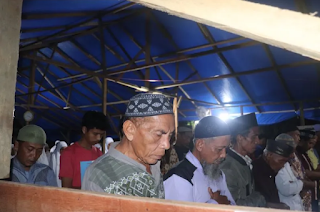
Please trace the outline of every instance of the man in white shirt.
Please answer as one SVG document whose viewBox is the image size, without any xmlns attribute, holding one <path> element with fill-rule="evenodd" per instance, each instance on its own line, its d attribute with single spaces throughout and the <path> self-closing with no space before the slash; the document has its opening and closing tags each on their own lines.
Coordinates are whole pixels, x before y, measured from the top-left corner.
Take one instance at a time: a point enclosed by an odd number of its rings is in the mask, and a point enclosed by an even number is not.
<svg viewBox="0 0 320 212">
<path fill-rule="evenodd" d="M 200 120 L 195 129 L 193 144 L 191 150 L 193 152 L 188 152 L 185 159 L 167 173 L 164 178 L 165 198 L 171 200 L 218 204 L 235 205 L 235 203 L 227 187 L 225 176 L 219 167 L 220 162 L 226 157 L 226 149 L 229 145 L 230 141 L 230 132 L 227 124 L 218 118 L 213 116 L 209 116 Z"/>
</svg>

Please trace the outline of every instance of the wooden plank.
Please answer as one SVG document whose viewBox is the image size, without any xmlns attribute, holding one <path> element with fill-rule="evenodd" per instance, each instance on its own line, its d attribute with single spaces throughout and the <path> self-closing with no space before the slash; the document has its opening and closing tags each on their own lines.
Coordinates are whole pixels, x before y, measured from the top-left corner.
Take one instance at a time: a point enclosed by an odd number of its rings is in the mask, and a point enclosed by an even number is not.
<svg viewBox="0 0 320 212">
<path fill-rule="evenodd" d="M 5 178 L 9 176 L 10 164 L 13 118 L 13 114 L 15 99 L 15 91 L 16 81 L 17 65 L 19 49 L 19 45 L 21 21 L 22 0 L 1 0 L 0 3 L 0 70 L 0 117 L 1 122 L 0 129 L 0 179 Z"/>
<path fill-rule="evenodd" d="M 320 30 L 320 18 L 292 11 L 280 9 L 279 8 L 241 0 L 188 0 L 129 0 L 154 9 L 166 12 L 173 15 L 211 26 L 265 43 L 307 56 L 315 59 L 320 60 Z"/>
<path fill-rule="evenodd" d="M 206 204 L 183 202 L 179 202 L 157 199 L 115 195 L 108 195 L 101 193 L 87 192 L 79 190 L 60 188 L 44 187 L 6 182 L 1 181 L 0 184 L 0 204 L 1 206 L 0 211 L 31 212 L 57 212 L 55 211 L 64 212 L 76 211 L 79 212 L 99 212 L 103 211 L 108 212 L 173 212 L 243 212 L 272 212 L 279 212 L 282 210 L 271 210 L 260 208 L 254 208 Z"/>
</svg>

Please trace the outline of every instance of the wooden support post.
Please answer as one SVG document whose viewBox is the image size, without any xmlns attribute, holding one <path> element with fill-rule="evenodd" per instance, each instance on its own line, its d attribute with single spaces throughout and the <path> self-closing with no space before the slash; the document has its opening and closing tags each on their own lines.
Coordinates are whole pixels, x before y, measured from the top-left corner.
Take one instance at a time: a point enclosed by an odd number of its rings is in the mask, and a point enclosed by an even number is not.
<svg viewBox="0 0 320 212">
<path fill-rule="evenodd" d="M 173 101 L 173 110 L 174 114 L 175 128 L 175 142 L 177 141 L 178 131 L 178 100 L 176 96 Z"/>
<path fill-rule="evenodd" d="M 104 74 L 106 74 L 106 67 L 107 65 L 105 47 L 104 30 L 102 24 L 102 19 L 103 18 L 99 17 L 99 21 L 100 37 L 100 46 L 102 61 L 101 65 L 101 69 L 102 69 Z M 107 115 L 107 91 L 107 79 L 103 78 L 102 87 L 102 110 L 104 115 Z M 106 135 L 103 136 L 102 147 L 102 152 L 105 153 L 105 149 Z"/>
<path fill-rule="evenodd" d="M 32 64 L 31 66 L 29 80 L 29 84 L 28 93 L 30 93 L 30 95 L 28 97 L 28 102 L 30 105 L 34 105 L 35 97 L 35 96 L 36 95 L 32 94 L 35 90 L 35 74 L 36 68 L 37 64 L 36 66 L 36 61 L 32 60 Z M 33 55 L 36 56 L 36 52 L 35 51 Z"/>
<path fill-rule="evenodd" d="M 320 36 L 320 18 L 296 12 L 242 0 L 224 0 L 222 1 L 216 0 L 130 0 L 156 10 L 164 11 L 172 15 L 174 15 L 221 29 L 233 33 L 274 46 L 286 49 L 293 52 L 319 60 L 320 60 Z"/>
<path fill-rule="evenodd" d="M 12 137 L 13 119 L 13 114 L 15 98 L 16 77 L 18 60 L 21 20 L 22 0 L 1 0 L 0 3 L 0 70 L 0 108 L 0 118 L 1 122 L 0 129 L 0 179 L 8 177 L 10 172 L 11 146 Z"/>
<path fill-rule="evenodd" d="M 151 39 L 150 22 L 150 11 L 147 11 L 146 14 L 146 24 L 145 33 L 146 43 L 145 52 L 146 64 L 150 64 L 151 60 L 150 50 L 151 48 Z M 146 68 L 145 73 L 145 87 L 150 89 L 150 68 Z"/>
<path fill-rule="evenodd" d="M 105 115 L 107 115 L 107 104 L 106 106 L 107 102 L 107 80 L 105 79 L 103 79 L 103 83 L 102 86 L 103 90 L 101 91 L 103 91 L 102 102 L 102 110 Z M 103 137 L 102 148 L 102 152 L 105 153 L 105 146 L 106 140 L 106 136 Z"/>
<path fill-rule="evenodd" d="M 304 109 L 303 102 L 300 102 L 300 126 L 304 126 L 305 124 Z"/>
</svg>

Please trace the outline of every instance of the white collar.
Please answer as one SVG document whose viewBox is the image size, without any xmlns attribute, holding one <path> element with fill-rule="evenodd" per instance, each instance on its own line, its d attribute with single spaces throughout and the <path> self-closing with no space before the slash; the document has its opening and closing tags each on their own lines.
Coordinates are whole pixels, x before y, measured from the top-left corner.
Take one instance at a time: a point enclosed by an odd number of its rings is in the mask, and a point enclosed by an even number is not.
<svg viewBox="0 0 320 212">
<path fill-rule="evenodd" d="M 199 160 L 193 155 L 191 151 L 189 151 L 186 155 L 186 157 L 184 157 L 196 167 L 201 170 L 203 169 L 201 164 Z"/>
<path fill-rule="evenodd" d="M 252 169 L 252 165 L 251 162 L 252 164 L 252 159 L 248 156 L 246 155 L 244 156 L 235 151 L 233 148 L 230 148 L 230 150 L 231 150 L 243 159 L 250 168 Z"/>
</svg>

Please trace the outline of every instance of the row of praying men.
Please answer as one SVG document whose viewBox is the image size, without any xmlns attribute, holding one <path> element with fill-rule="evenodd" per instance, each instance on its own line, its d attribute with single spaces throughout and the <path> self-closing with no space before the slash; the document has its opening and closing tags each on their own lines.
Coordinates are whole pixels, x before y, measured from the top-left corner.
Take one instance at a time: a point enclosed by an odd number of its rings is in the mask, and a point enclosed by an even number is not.
<svg viewBox="0 0 320 212">
<path fill-rule="evenodd" d="M 251 114 L 239 117 L 227 123 L 216 117 L 210 116 L 201 119 L 195 128 L 194 132 L 186 127 L 179 128 L 179 136 L 176 144 L 172 145 L 171 139 L 175 129 L 173 111 L 170 99 L 160 94 L 145 93 L 134 96 L 129 101 L 121 129 L 122 136 L 121 141 L 112 143 L 107 154 L 102 155 L 101 151 L 93 145 L 99 142 L 104 135 L 107 124 L 107 119 L 103 114 L 96 112 L 87 112 L 83 118 L 82 127 L 83 136 L 81 140 L 63 150 L 60 159 L 60 171 L 54 171 L 47 166 L 36 163 L 43 150 L 43 146 L 45 142 L 45 132 L 38 126 L 27 126 L 20 130 L 17 140 L 17 155 L 13 160 L 13 165 L 11 177 L 12 181 L 53 186 L 52 181 L 58 181 L 48 173 L 56 174 L 64 187 L 121 195 L 125 195 L 214 204 L 219 204 L 286 209 L 304 211 L 318 211 L 318 183 L 320 179 L 319 156 L 313 148 L 317 140 L 316 131 L 301 131 L 295 126 L 288 126 L 274 139 L 268 140 L 264 146 L 259 132 L 259 128 L 255 114 Z M 81 173 L 86 165 L 85 174 Z"/>
<path fill-rule="evenodd" d="M 20 129 L 17 136 L 13 139 L 15 140 L 12 153 L 11 169 L 9 181 L 41 185 L 75 188 L 81 189 L 81 171 L 80 169 L 81 163 L 93 161 L 102 155 L 102 149 L 99 142 L 105 133 L 107 122 L 106 116 L 100 112 L 90 111 L 84 115 L 82 122 L 82 129 L 83 135 L 80 141 L 73 143 L 68 147 L 67 143 L 63 141 L 56 141 L 54 146 L 50 149 L 48 147 L 46 143 L 46 133 L 41 127 L 34 125 L 28 125 Z M 113 141 L 112 137 L 107 137 L 105 144 L 105 153 L 107 153 L 108 149 Z"/>
</svg>

